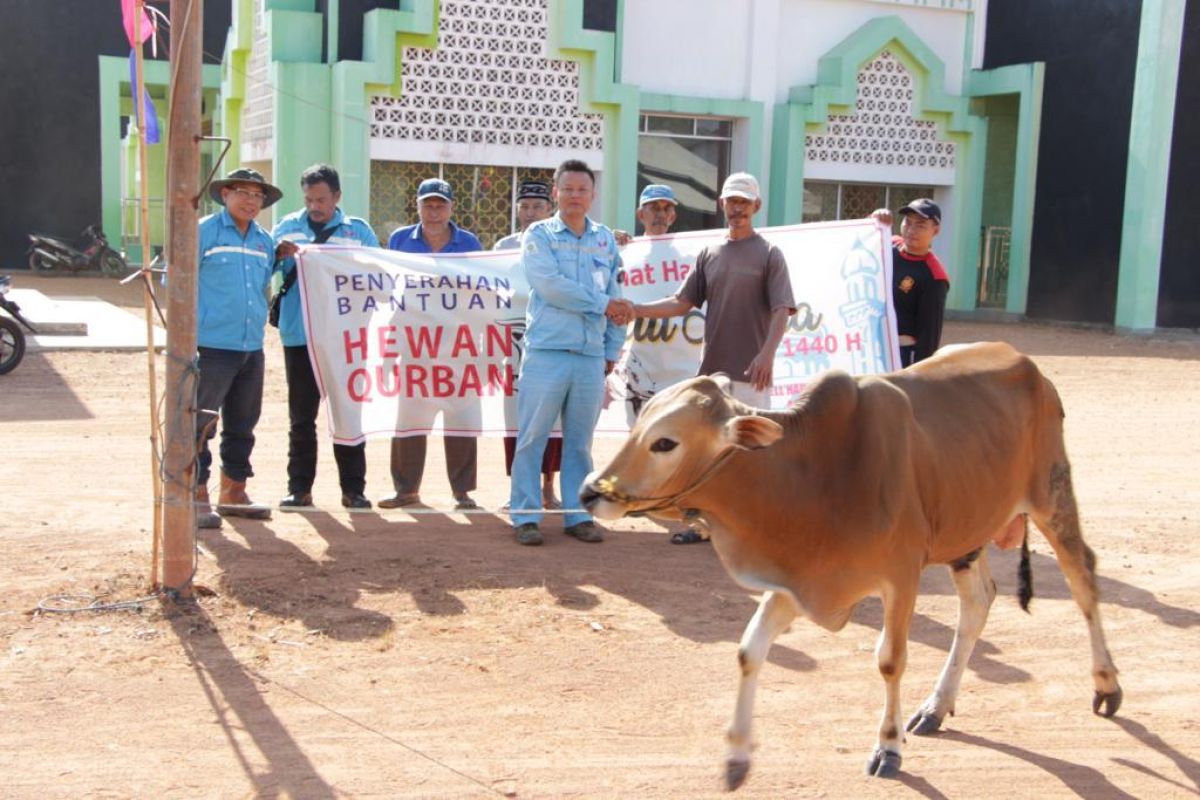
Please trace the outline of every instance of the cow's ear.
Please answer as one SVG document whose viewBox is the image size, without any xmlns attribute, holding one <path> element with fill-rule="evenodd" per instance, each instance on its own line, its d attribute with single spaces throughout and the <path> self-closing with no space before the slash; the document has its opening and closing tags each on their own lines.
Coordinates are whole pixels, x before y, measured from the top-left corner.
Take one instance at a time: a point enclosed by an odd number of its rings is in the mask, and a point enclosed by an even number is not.
<svg viewBox="0 0 1200 800">
<path fill-rule="evenodd" d="M 717 385 L 720 390 L 728 397 L 733 397 L 733 387 L 731 379 L 724 373 L 718 372 L 709 376 Z"/>
<path fill-rule="evenodd" d="M 783 429 L 778 423 L 760 416 L 735 416 L 727 422 L 725 426 L 726 439 L 733 445 L 746 449 L 758 449 L 767 447 L 781 438 L 783 434 Z"/>
</svg>

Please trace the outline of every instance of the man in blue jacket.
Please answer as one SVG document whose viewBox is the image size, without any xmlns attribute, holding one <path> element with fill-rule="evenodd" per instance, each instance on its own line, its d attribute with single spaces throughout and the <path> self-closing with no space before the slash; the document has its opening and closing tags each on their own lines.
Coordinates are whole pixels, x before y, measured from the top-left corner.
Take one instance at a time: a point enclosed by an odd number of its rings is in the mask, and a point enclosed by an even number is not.
<svg viewBox="0 0 1200 800">
<path fill-rule="evenodd" d="M 279 329 L 284 351 L 289 406 L 288 494 L 279 504 L 285 510 L 312 507 L 313 501 L 311 491 L 315 479 L 318 456 L 316 423 L 321 397 L 309 356 L 299 293 L 295 286 L 296 272 L 295 254 L 302 244 L 323 243 L 378 248 L 378 240 L 371 226 L 363 219 L 345 215 L 338 205 L 341 198 L 339 175 L 331 165 L 319 164 L 304 170 L 300 179 L 305 208 L 285 217 L 277 223 L 273 231 L 284 277 L 279 313 Z M 364 494 L 366 470 L 365 444 L 343 445 L 335 443 L 333 448 L 342 492 L 341 505 L 353 509 L 370 509 L 371 504 Z"/>
<path fill-rule="evenodd" d="M 261 412 L 264 375 L 264 330 L 268 312 L 267 291 L 274 267 L 275 244 L 269 233 L 254 221 L 261 211 L 277 202 L 283 194 L 253 169 L 241 168 L 210 184 L 210 197 L 224 209 L 199 221 L 199 244 L 197 331 L 199 377 L 197 391 L 198 472 L 195 496 L 199 528 L 220 528 L 220 515 L 269 520 L 270 508 L 254 504 L 246 494 L 246 480 L 254 474 L 249 460 L 255 441 L 254 430 Z M 212 459 L 207 442 L 215 434 L 218 410 L 222 427 L 220 448 L 221 466 L 220 492 L 216 515 L 212 513 L 207 488 Z"/>
<path fill-rule="evenodd" d="M 483 249 L 479 240 L 472 232 L 458 227 L 452 221 L 454 197 L 449 183 L 435 177 L 421 182 L 418 188 L 417 203 L 419 220 L 417 224 L 399 228 L 390 235 L 388 249 L 409 253 L 423 254 L 476 252 Z M 381 508 L 397 508 L 419 504 L 428 436 L 393 437 L 390 463 L 395 495 L 378 501 Z M 447 472 L 458 510 L 478 509 L 478 505 L 470 496 L 477 483 L 477 442 L 475 437 L 445 435 L 443 439 Z"/>
<path fill-rule="evenodd" d="M 604 379 L 618 358 L 625 336 L 625 326 L 632 314 L 632 304 L 622 299 L 618 277 L 622 262 L 611 230 L 586 216 L 595 197 L 595 175 L 583 161 L 567 160 L 556 170 L 553 193 L 560 210 L 552 217 L 529 226 L 521 240 L 522 266 L 530 287 L 523 356 L 517 390 L 518 435 L 512 470 L 510 506 L 517 543 L 537 546 L 543 542 L 539 527 L 543 507 L 539 475 L 547 439 L 561 415 L 563 444 L 561 488 L 565 504 L 577 507 L 580 485 L 592 469 L 591 442 L 604 397 Z M 601 542 L 603 537 L 587 512 L 570 512 L 564 516 L 564 533 L 585 542 Z"/>
</svg>

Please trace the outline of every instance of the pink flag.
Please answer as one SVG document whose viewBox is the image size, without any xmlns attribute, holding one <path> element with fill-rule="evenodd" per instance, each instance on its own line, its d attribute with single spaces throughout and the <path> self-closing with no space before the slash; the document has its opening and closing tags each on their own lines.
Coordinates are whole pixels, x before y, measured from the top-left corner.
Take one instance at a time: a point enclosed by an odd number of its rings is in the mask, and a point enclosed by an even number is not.
<svg viewBox="0 0 1200 800">
<path fill-rule="evenodd" d="M 142 17 L 140 25 L 140 42 L 135 41 L 135 0 L 121 0 L 123 22 L 125 31 L 131 47 L 136 47 L 147 40 L 153 34 L 153 22 L 143 6 Z"/>
</svg>

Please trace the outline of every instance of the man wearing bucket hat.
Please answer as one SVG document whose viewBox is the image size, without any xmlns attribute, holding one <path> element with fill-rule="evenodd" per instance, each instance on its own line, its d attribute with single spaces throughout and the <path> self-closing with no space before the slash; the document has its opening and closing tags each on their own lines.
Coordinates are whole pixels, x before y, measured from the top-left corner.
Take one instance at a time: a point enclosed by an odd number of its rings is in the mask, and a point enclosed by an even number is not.
<svg viewBox="0 0 1200 800">
<path fill-rule="evenodd" d="M 419 184 L 417 195 L 418 224 L 396 229 L 389 238 L 388 249 L 415 254 L 476 252 L 484 249 L 474 233 L 456 226 L 453 221 L 454 197 L 451 184 L 439 178 L 429 178 Z M 393 437 L 390 464 L 395 494 L 378 502 L 379 507 L 388 509 L 420 504 L 419 492 L 423 476 L 428 436 Z M 479 507 L 469 493 L 475 490 L 477 481 L 477 440 L 473 437 L 444 435 L 443 440 L 447 471 L 457 510 L 471 510 Z"/>
<path fill-rule="evenodd" d="M 726 218 L 728 227 L 724 241 L 701 249 L 694 266 L 674 296 L 634 307 L 634 318 L 662 318 L 679 316 L 706 304 L 704 346 L 699 375 L 724 373 L 731 378 L 734 397 L 757 408 L 769 408 L 774 358 L 795 307 L 788 268 L 782 252 L 754 230 L 753 217 L 762 206 L 758 181 L 749 173 L 733 173 L 725 181 L 718 202 Z M 680 544 L 696 542 L 703 538 L 699 532 L 691 530 L 673 535 L 672 542 Z"/>
<path fill-rule="evenodd" d="M 283 193 L 251 168 L 239 168 L 209 185 L 209 196 L 224 209 L 199 221 L 198 307 L 197 312 L 198 381 L 197 394 L 198 467 L 195 494 L 198 527 L 220 528 L 220 515 L 270 519 L 270 508 L 252 503 L 246 492 L 246 480 L 254 474 L 249 460 L 255 441 L 254 430 L 261 412 L 264 376 L 264 329 L 268 314 L 267 293 L 275 262 L 275 244 L 269 233 L 255 221 L 261 211 L 281 199 Z M 216 514 L 212 513 L 207 488 L 212 459 L 207 442 L 215 433 L 218 411 L 221 425 L 220 458 L 220 491 Z"/>
</svg>

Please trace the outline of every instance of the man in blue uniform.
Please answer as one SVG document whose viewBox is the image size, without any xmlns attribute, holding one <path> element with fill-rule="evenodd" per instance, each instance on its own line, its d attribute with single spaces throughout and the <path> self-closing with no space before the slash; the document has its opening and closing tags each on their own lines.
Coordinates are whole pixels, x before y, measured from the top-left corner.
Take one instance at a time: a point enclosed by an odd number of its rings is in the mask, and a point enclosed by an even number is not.
<svg viewBox="0 0 1200 800">
<path fill-rule="evenodd" d="M 516 213 L 518 231 L 497 241 L 492 250 L 515 250 L 520 248 L 522 235 L 533 223 L 549 218 L 554 211 L 550 185 L 540 181 L 522 181 L 518 187 Z M 542 491 L 544 507 L 548 509 L 561 509 L 561 503 L 555 495 L 554 476 L 561 468 L 562 439 L 553 436 L 547 442 L 542 467 L 543 484 Z M 516 436 L 504 436 L 506 474 L 512 476 L 512 463 L 516 445 Z"/>
<path fill-rule="evenodd" d="M 432 177 L 419 184 L 417 200 L 419 223 L 396 229 L 389 238 L 388 249 L 420 254 L 476 252 L 483 249 L 479 239 L 471 232 L 460 228 L 452 222 L 453 208 L 453 193 L 449 182 Z M 427 436 L 393 437 L 391 455 L 391 471 L 396 495 L 378 501 L 381 508 L 396 508 L 418 504 L 427 445 Z M 477 443 L 475 437 L 445 436 L 443 440 L 448 475 L 458 511 L 479 508 L 468 492 L 475 491 L 477 478 Z"/>
<path fill-rule="evenodd" d="M 300 179 L 305 208 L 280 219 L 273 231 L 284 279 L 281 294 L 278 323 L 284 354 L 289 409 L 288 494 L 279 504 L 283 510 L 312 507 L 312 492 L 318 457 L 316 423 L 321 397 L 309 356 L 299 293 L 295 287 L 296 273 L 295 254 L 302 244 L 323 243 L 378 248 L 378 240 L 371 226 L 363 219 L 346 215 L 339 207 L 341 196 L 339 175 L 330 165 L 317 164 L 304 171 Z M 372 503 L 364 496 L 366 467 L 365 442 L 357 445 L 333 444 L 344 508 L 369 509 Z"/>
<path fill-rule="evenodd" d="M 270 508 L 252 503 L 246 493 L 246 480 L 254 474 L 249 460 L 255 441 L 254 430 L 261 412 L 264 372 L 263 340 L 267 313 L 267 291 L 274 267 L 275 244 L 269 233 L 255 221 L 260 211 L 278 201 L 283 194 L 253 169 L 241 168 L 210 184 L 209 195 L 224 209 L 199 221 L 199 246 L 197 336 L 199 377 L 197 391 L 198 470 L 195 497 L 199 528 L 220 528 L 220 516 L 237 516 L 258 519 L 270 519 Z M 212 514 L 207 487 L 212 459 L 208 444 L 216 429 L 215 412 L 219 412 L 221 427 L 221 477 L 217 514 Z"/>
<path fill-rule="evenodd" d="M 542 505 L 539 476 L 547 439 L 561 415 L 563 446 L 561 481 L 562 496 L 575 506 L 584 477 L 592 470 L 591 442 L 604 397 L 604 378 L 618 357 L 625 338 L 624 327 L 632 313 L 632 304 L 622 299 L 618 279 L 621 262 L 612 231 L 586 216 L 595 196 L 595 175 L 583 161 L 569 159 L 556 170 L 553 193 L 559 209 L 555 216 L 532 225 L 522 237 L 522 264 L 530 289 L 522 365 L 517 389 L 518 435 L 512 470 L 510 505 L 517 543 L 538 546 L 543 541 L 539 528 Z M 564 515 L 564 533 L 585 542 L 602 542 L 602 535 L 587 512 L 574 512 Z"/>
</svg>

